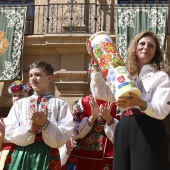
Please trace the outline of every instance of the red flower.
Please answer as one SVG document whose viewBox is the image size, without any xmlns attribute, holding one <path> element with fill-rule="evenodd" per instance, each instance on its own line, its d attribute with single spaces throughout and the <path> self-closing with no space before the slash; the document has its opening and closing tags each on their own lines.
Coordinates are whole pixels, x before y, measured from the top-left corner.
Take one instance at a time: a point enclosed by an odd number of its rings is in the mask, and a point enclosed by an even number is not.
<svg viewBox="0 0 170 170">
<path fill-rule="evenodd" d="M 94 130 L 97 132 L 101 132 L 103 130 L 102 126 L 95 126 Z"/>
<path fill-rule="evenodd" d="M 121 76 L 117 78 L 119 83 L 121 83 L 125 82 L 125 77 L 123 76 Z"/>
<path fill-rule="evenodd" d="M 29 101 L 32 103 L 36 101 L 36 100 L 37 99 L 33 99 Z"/>
<path fill-rule="evenodd" d="M 42 105 L 42 107 L 44 110 L 47 106 L 46 105 Z"/>
<path fill-rule="evenodd" d="M 104 77 L 107 77 L 108 73 L 108 68 L 107 68 L 102 71 L 104 72 L 102 72 Z"/>
<path fill-rule="evenodd" d="M 105 54 L 101 56 L 100 61 L 100 65 L 104 68 L 108 67 L 109 64 L 112 60 L 112 56 L 109 54 Z"/>
<path fill-rule="evenodd" d="M 114 53 L 118 51 L 117 50 L 115 44 L 114 44 L 110 42 L 103 42 L 102 44 L 104 49 L 106 52 L 110 52 Z"/>
<path fill-rule="evenodd" d="M 16 92 L 20 91 L 20 86 L 13 86 L 12 89 L 13 92 Z"/>
<path fill-rule="evenodd" d="M 43 102 L 48 102 L 49 101 L 46 97 L 45 99 L 44 97 Z"/>
</svg>

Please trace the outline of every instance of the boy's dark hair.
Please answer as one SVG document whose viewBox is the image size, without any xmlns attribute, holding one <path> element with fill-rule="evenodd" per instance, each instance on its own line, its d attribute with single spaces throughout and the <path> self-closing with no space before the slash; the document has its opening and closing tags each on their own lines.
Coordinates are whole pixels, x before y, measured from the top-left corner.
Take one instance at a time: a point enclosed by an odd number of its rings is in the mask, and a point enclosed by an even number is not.
<svg viewBox="0 0 170 170">
<path fill-rule="evenodd" d="M 37 68 L 38 67 L 42 69 L 47 75 L 53 75 L 54 71 L 54 69 L 51 64 L 48 63 L 44 61 L 38 61 L 36 62 L 35 62 L 30 65 L 29 66 L 28 70 L 30 71 L 30 69 Z"/>
</svg>

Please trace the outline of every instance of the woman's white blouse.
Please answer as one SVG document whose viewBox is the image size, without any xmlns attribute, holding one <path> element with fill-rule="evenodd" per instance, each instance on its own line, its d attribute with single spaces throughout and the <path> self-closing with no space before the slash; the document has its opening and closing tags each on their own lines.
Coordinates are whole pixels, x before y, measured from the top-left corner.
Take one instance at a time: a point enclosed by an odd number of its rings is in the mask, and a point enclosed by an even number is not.
<svg viewBox="0 0 170 170">
<path fill-rule="evenodd" d="M 149 116 L 158 119 L 163 119 L 169 114 L 170 110 L 170 79 L 168 75 L 165 72 L 161 71 L 154 72 L 153 67 L 149 64 L 144 66 L 143 67 L 138 77 L 137 76 L 134 80 L 142 93 L 142 94 L 141 98 L 148 103 L 147 107 L 145 111 L 141 111 L 143 112 Z M 92 94 L 98 99 L 106 100 L 107 101 L 113 102 L 116 100 L 115 99 L 109 87 L 103 78 L 101 72 L 96 72 L 91 74 L 91 81 L 90 86 Z M 128 109 L 120 109 L 120 111 L 122 112 Z M 137 105 L 136 108 L 140 109 Z"/>
</svg>

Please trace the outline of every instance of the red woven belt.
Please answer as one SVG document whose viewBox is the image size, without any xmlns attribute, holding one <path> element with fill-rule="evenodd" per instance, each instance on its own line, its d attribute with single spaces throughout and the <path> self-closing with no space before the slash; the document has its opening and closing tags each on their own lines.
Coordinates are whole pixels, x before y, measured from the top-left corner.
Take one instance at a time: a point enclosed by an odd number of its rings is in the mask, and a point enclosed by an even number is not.
<svg viewBox="0 0 170 170">
<path fill-rule="evenodd" d="M 17 145 L 14 144 L 12 143 L 4 143 L 2 149 L 3 150 L 9 150 Z"/>
<path fill-rule="evenodd" d="M 123 116 L 127 116 L 136 115 L 144 115 L 146 114 L 142 112 L 138 109 L 130 109 L 126 111 L 123 113 Z"/>
</svg>

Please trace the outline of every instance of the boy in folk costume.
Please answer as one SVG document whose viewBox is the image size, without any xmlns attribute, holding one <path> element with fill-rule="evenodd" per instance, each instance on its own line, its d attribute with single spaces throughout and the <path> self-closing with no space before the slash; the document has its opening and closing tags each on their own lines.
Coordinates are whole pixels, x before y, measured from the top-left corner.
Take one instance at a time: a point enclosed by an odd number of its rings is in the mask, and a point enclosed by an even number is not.
<svg viewBox="0 0 170 170">
<path fill-rule="evenodd" d="M 57 148 L 61 147 L 65 143 L 68 141 L 72 134 L 74 126 L 74 124 L 70 110 L 68 104 L 52 95 L 49 91 L 48 87 L 52 79 L 53 71 L 54 71 L 52 67 L 49 63 L 43 61 L 39 61 L 34 63 L 30 65 L 29 70 L 29 80 L 32 87 L 34 91 L 33 95 L 27 98 L 19 100 L 13 105 L 5 122 L 6 126 L 5 138 L 11 142 L 18 145 L 15 152 L 12 156 L 13 158 L 9 168 L 9 170 L 18 169 L 23 170 L 27 169 L 46 170 L 48 169 L 53 170 L 60 170 L 61 166 L 59 153 Z"/>
</svg>

